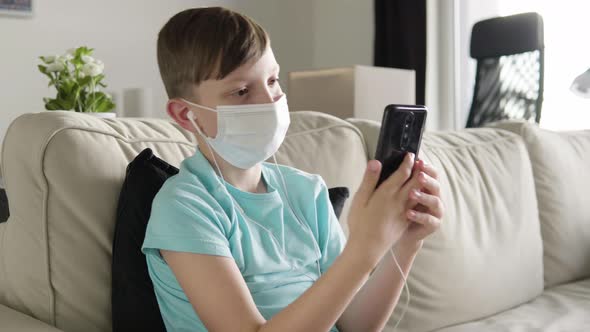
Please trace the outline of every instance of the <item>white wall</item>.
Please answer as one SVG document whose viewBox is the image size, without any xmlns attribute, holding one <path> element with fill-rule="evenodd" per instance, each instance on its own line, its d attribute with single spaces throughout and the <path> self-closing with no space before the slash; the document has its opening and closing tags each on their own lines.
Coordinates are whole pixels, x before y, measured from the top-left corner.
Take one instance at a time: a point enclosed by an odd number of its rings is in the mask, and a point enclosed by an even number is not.
<svg viewBox="0 0 590 332">
<path fill-rule="evenodd" d="M 39 55 L 60 54 L 69 48 L 81 45 L 86 45 L 95 48 L 95 55 L 105 63 L 107 90 L 121 93 L 123 88 L 138 87 L 150 89 L 152 93 L 153 116 L 165 117 L 164 108 L 166 97 L 157 67 L 156 52 L 156 40 L 159 29 L 175 13 L 187 8 L 209 5 L 224 5 L 231 6 L 238 0 L 211 1 L 201 0 L 151 0 L 102 0 L 98 1 L 82 0 L 35 0 L 35 13 L 33 18 L 19 18 L 0 16 L 0 145 L 10 121 L 23 113 L 44 111 L 42 98 L 54 95 L 54 90 L 47 88 L 48 81 L 37 69 Z"/>
<path fill-rule="evenodd" d="M 373 61 L 373 49 L 374 29 L 372 0 L 297 0 L 225 0 L 221 1 L 205 0 L 127 0 L 123 1 L 111 0 L 92 1 L 88 0 L 36 0 L 35 16 L 31 18 L 19 18 L 0 16 L 0 50 L 2 57 L 0 63 L 0 145 L 10 122 L 23 113 L 44 111 L 42 98 L 53 96 L 56 91 L 47 87 L 47 79 L 37 70 L 38 56 L 63 53 L 68 48 L 85 45 L 95 48 L 95 56 L 105 63 L 107 90 L 120 99 L 124 88 L 144 88 L 151 92 L 152 112 L 144 116 L 166 117 L 164 110 L 166 95 L 158 72 L 156 56 L 156 39 L 159 28 L 175 13 L 186 8 L 210 5 L 228 6 L 254 18 L 270 33 L 275 54 L 282 68 L 284 89 L 288 71 L 354 65 L 371 65 Z"/>
<path fill-rule="evenodd" d="M 286 81 L 287 73 L 291 71 L 356 65 L 372 65 L 373 59 L 374 25 L 373 0 L 324 0 L 320 1 L 308 0 L 291 1 L 287 0 L 239 0 L 237 4 L 237 9 L 253 18 L 263 26 L 270 34 L 275 55 L 281 67 L 282 79 L 282 87 L 287 90 Z"/>
</svg>

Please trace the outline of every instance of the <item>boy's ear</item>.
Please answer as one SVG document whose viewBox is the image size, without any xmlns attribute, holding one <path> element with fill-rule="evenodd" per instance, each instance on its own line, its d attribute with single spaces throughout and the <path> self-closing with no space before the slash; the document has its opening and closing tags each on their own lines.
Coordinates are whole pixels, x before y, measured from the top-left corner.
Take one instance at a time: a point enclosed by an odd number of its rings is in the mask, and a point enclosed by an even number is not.
<svg viewBox="0 0 590 332">
<path fill-rule="evenodd" d="M 193 117 L 198 126 L 202 129 L 202 127 L 199 121 L 191 111 L 186 103 L 179 99 L 170 99 L 167 103 L 166 109 L 169 116 L 177 123 L 183 128 L 191 132 L 195 133 L 195 129 L 192 123 L 189 121 L 188 116 Z"/>
</svg>

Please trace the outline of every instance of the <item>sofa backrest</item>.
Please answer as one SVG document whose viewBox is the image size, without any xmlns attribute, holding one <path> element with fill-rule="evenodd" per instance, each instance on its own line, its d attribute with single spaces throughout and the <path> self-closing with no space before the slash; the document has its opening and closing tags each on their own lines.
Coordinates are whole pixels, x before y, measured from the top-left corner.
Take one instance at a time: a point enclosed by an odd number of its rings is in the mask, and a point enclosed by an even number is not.
<svg viewBox="0 0 590 332">
<path fill-rule="evenodd" d="M 11 215 L 7 222 L 0 224 L 0 302 L 66 331 L 111 331 L 111 254 L 117 202 L 127 164 L 143 149 L 150 147 L 157 156 L 177 167 L 183 159 L 193 154 L 195 148 L 189 132 L 166 120 L 122 118 L 104 120 L 84 114 L 57 111 L 26 114 L 19 117 L 9 126 L 2 148 L 3 171 Z M 307 171 L 321 174 L 329 186 L 348 186 L 353 192 L 360 182 L 367 160 L 367 152 L 360 131 L 349 123 L 331 116 L 313 112 L 296 112 L 291 114 L 292 123 L 284 144 L 277 155 L 278 161 Z M 348 203 L 340 220 L 345 220 L 348 208 Z"/>
<path fill-rule="evenodd" d="M 440 230 L 427 238 L 416 258 L 408 279 L 411 301 L 397 331 L 429 331 L 490 316 L 531 300 L 543 291 L 542 245 L 532 169 L 525 145 L 520 137 L 510 132 L 495 129 L 473 129 L 450 132 L 426 132 L 424 136 L 419 157 L 434 165 L 440 172 L 441 194 L 446 210 Z M 375 150 L 379 128 L 379 123 L 355 119 L 351 120 L 363 133 L 371 152 Z M 405 294 L 400 300 L 385 330 L 389 332 L 398 320 L 405 304 Z"/>
<path fill-rule="evenodd" d="M 490 126 L 506 129 L 518 134 L 523 138 L 528 150 L 532 164 L 536 188 L 544 247 L 544 272 L 545 286 L 548 287 L 590 277 L 590 130 L 570 131 L 558 132 L 540 129 L 537 125 L 519 122 L 501 122 Z"/>
</svg>

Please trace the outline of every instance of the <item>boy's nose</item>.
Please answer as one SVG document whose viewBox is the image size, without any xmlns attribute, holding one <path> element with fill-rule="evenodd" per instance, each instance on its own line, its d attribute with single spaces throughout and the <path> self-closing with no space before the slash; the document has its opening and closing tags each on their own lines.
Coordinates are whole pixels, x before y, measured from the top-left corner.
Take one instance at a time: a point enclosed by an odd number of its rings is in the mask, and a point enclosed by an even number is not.
<svg viewBox="0 0 590 332">
<path fill-rule="evenodd" d="M 260 94 L 259 99 L 254 103 L 259 104 L 272 103 L 278 100 L 284 94 L 280 90 L 278 94 L 276 91 L 272 91 L 269 89 L 265 89 L 263 93 Z"/>
</svg>

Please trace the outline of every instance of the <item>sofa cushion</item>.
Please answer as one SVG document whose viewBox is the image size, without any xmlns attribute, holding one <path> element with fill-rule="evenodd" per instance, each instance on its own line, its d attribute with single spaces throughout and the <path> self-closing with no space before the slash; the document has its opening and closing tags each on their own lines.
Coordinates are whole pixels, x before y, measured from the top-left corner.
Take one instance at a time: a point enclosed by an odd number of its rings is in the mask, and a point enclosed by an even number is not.
<svg viewBox="0 0 590 332">
<path fill-rule="evenodd" d="M 361 182 L 366 167 L 368 154 L 365 141 L 359 129 L 347 122 L 330 115 L 311 111 L 301 111 L 291 113 L 291 126 L 284 142 L 276 155 L 277 161 L 282 164 L 290 165 L 307 172 L 320 174 L 329 188 L 336 187 L 347 187 L 352 194 L 357 190 Z M 339 220 L 346 236 L 348 236 L 348 226 L 346 222 L 352 200 L 347 200 L 342 210 L 342 214 Z"/>
<path fill-rule="evenodd" d="M 524 138 L 532 163 L 539 209 L 544 248 L 544 267 L 545 285 L 548 287 L 584 278 L 590 277 L 590 201 L 589 197 L 590 183 L 590 130 L 558 132 L 541 129 L 536 125 L 512 122 L 494 124 L 494 126 L 510 130 L 519 134 Z"/>
<path fill-rule="evenodd" d="M 108 332 L 111 328 L 111 265 L 117 201 L 125 176 L 126 166 L 143 150 L 149 147 L 160 157 L 176 167 L 187 157 L 195 153 L 190 133 L 168 120 L 128 118 L 102 119 L 74 112 L 52 111 L 22 114 L 10 124 L 3 142 L 3 176 L 6 188 L 10 195 L 10 219 L 0 226 L 0 302 L 64 330 L 73 331 L 99 330 Z M 293 112 L 288 134 L 277 156 L 278 162 L 322 175 L 329 187 L 344 186 L 354 191 L 360 183 L 367 160 L 364 142 L 358 130 L 350 124 L 335 117 L 314 112 Z M 348 211 L 345 204 L 343 215 Z"/>
<path fill-rule="evenodd" d="M 85 114 L 62 111 L 23 114 L 10 124 L 3 142 L 3 174 L 6 188 L 10 195 L 10 219 L 0 226 L 5 227 L 0 254 L 0 302 L 64 330 L 71 331 L 99 330 L 108 332 L 111 328 L 111 256 L 117 201 L 127 164 L 142 150 L 148 146 L 175 165 L 195 151 L 188 132 L 167 121 L 156 119 L 101 119 Z"/>
<path fill-rule="evenodd" d="M 441 194 L 446 210 L 442 225 L 439 231 L 428 237 L 416 258 L 408 279 L 411 296 L 409 308 L 399 326 L 397 331 L 429 331 L 490 316 L 531 300 L 543 291 L 542 246 L 531 165 L 522 139 L 516 135 L 502 130 L 477 129 L 442 133 L 425 133 L 420 154 L 421 158 L 434 165 L 440 171 Z M 403 308 L 403 297 L 395 310 L 385 331 L 391 331 Z"/>
<path fill-rule="evenodd" d="M 489 332 L 502 331 L 537 332 L 590 331 L 590 319 L 588 314 L 590 310 L 590 278 L 580 281 L 561 285 L 547 289 L 541 295 L 530 302 L 482 320 L 442 329 L 436 332 Z"/>
<path fill-rule="evenodd" d="M 58 329 L 32 317 L 10 308 L 1 304 L 0 305 L 0 331 L 16 331 L 39 332 L 64 332 Z"/>
</svg>

